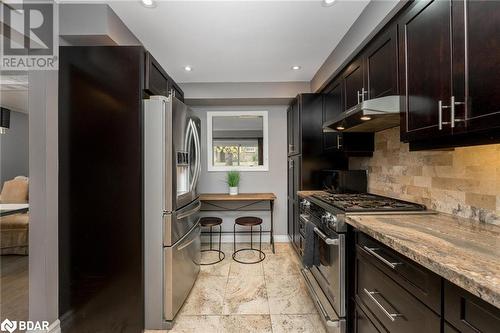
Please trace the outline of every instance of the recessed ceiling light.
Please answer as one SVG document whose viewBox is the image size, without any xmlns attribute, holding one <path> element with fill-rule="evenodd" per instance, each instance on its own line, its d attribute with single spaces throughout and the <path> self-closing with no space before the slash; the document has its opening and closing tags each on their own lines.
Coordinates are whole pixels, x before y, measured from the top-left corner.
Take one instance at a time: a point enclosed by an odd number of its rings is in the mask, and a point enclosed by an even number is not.
<svg viewBox="0 0 500 333">
<path fill-rule="evenodd" d="M 188 72 L 192 71 L 192 67 L 190 66 L 186 66 L 185 65 L 184 70 Z"/>
<path fill-rule="evenodd" d="M 344 130 L 345 128 L 342 126 L 337 126 L 336 129 L 340 131 Z"/>
<path fill-rule="evenodd" d="M 301 66 L 295 65 L 290 68 L 293 70 L 300 70 L 301 68 Z"/>
<path fill-rule="evenodd" d="M 156 7 L 156 4 L 154 0 L 141 0 L 142 5 L 148 8 L 152 8 Z"/>
<path fill-rule="evenodd" d="M 326 7 L 332 6 L 335 2 L 337 0 L 323 0 L 323 1 L 322 5 Z"/>
<path fill-rule="evenodd" d="M 359 118 L 363 121 L 366 121 L 371 120 L 371 117 L 367 116 L 363 116 Z"/>
</svg>

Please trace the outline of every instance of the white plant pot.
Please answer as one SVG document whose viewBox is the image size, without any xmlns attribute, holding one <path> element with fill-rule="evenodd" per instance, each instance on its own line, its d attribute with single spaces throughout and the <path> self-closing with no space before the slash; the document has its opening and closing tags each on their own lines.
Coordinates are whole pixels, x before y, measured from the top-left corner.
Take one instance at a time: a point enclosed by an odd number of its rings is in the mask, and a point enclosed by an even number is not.
<svg viewBox="0 0 500 333">
<path fill-rule="evenodd" d="M 238 187 L 229 187 L 229 195 L 238 195 Z"/>
</svg>

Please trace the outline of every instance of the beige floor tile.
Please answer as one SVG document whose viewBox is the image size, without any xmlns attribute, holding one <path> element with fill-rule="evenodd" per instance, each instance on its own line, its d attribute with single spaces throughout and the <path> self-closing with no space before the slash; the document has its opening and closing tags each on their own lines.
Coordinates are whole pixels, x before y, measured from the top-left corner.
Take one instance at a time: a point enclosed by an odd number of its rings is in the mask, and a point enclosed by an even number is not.
<svg viewBox="0 0 500 333">
<path fill-rule="evenodd" d="M 201 275 L 195 284 L 186 302 L 180 312 L 181 315 L 217 315 L 222 314 L 222 309 L 224 298 L 224 294 L 227 283 L 227 277 L 211 276 L 205 276 Z"/>
<path fill-rule="evenodd" d="M 233 315 L 229 316 L 222 316 L 221 321 L 220 333 L 273 333 L 272 328 L 271 319 L 269 315 Z"/>
<path fill-rule="evenodd" d="M 326 333 L 325 329 L 318 314 L 308 314 L 306 315 L 271 315 L 271 318 L 273 333 Z"/>
<path fill-rule="evenodd" d="M 200 276 L 228 276 L 231 263 L 232 259 L 230 254 L 225 253 L 225 259 L 218 263 L 211 265 L 200 265 L 201 272 L 200 270 Z M 218 253 L 214 252 L 202 252 L 202 263 L 206 263 L 213 262 L 218 260 Z"/>
<path fill-rule="evenodd" d="M 298 261 L 296 257 L 292 254 L 284 253 L 280 253 L 275 255 L 269 255 L 263 263 L 264 274 L 267 276 L 280 276 L 293 274 L 298 275 L 300 274 Z"/>
<path fill-rule="evenodd" d="M 293 250 L 291 243 L 275 243 L 275 252 L 278 253 L 291 253 Z"/>
<path fill-rule="evenodd" d="M 223 314 L 269 314 L 269 307 L 265 283 L 263 276 L 242 276 L 235 278 L 229 278 L 224 299 L 223 310 Z"/>
<path fill-rule="evenodd" d="M 263 276 L 264 274 L 262 262 L 257 263 L 253 264 L 244 264 L 237 262 L 230 257 L 231 262 L 230 267 L 229 275 L 231 278 L 236 277 L 259 276 Z M 259 253 L 250 251 L 243 251 L 235 255 L 238 260 L 247 261 L 249 262 L 258 260 L 259 256 Z"/>
<path fill-rule="evenodd" d="M 172 330 L 166 331 L 169 333 L 195 333 L 199 332 L 208 333 L 218 333 L 220 325 L 221 317 L 217 316 L 187 316 L 181 315 L 176 318 L 174 326 Z"/>
<path fill-rule="evenodd" d="M 309 314 L 316 313 L 314 305 L 309 295 L 304 282 L 302 276 L 298 275 L 284 275 L 280 276 L 274 275 L 266 276 L 266 286 L 268 294 L 269 303 L 271 314 Z"/>
</svg>

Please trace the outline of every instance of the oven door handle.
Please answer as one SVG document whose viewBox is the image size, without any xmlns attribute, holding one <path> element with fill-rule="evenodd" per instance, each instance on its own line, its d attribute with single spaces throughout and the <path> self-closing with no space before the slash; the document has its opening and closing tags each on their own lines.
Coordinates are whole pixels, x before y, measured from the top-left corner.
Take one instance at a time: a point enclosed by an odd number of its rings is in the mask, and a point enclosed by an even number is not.
<svg viewBox="0 0 500 333">
<path fill-rule="evenodd" d="M 339 240 L 337 239 L 328 238 L 321 230 L 316 227 L 315 226 L 314 231 L 327 245 L 334 245 L 338 246 L 339 244 Z"/>
</svg>

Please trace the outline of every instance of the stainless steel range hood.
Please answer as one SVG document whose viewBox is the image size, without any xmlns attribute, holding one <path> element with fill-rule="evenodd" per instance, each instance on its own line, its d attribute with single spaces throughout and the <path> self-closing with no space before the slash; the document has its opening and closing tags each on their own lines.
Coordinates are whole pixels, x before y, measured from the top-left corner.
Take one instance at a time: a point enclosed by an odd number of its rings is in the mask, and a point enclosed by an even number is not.
<svg viewBox="0 0 500 333">
<path fill-rule="evenodd" d="M 331 131 L 346 132 L 375 132 L 379 131 L 400 125 L 400 105 L 401 97 L 394 95 L 367 100 L 360 103 L 348 110 L 342 113 L 337 117 L 324 123 L 323 128 L 325 132 Z"/>
</svg>

